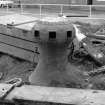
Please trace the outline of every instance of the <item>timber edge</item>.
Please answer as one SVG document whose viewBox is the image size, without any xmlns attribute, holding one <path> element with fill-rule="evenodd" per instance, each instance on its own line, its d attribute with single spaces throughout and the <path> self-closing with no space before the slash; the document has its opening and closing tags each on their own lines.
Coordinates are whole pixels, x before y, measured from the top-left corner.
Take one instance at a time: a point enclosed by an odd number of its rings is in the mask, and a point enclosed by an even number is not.
<svg viewBox="0 0 105 105">
<path fill-rule="evenodd" d="M 22 85 L 18 87 L 17 87 L 12 84 L 1 83 L 0 86 L 0 105 L 25 105 L 23 104 L 14 104 L 18 102 L 22 102 L 26 101 L 30 103 L 30 102 L 35 102 L 46 103 L 50 103 L 62 105 L 62 104 L 66 105 L 64 104 L 75 105 L 105 105 L 105 91 L 103 90 L 99 90 L 83 89 L 69 88 L 53 87 L 36 86 L 34 85 Z M 30 105 L 32 104 L 28 104 Z M 34 105 L 33 103 L 32 105 Z M 4 104 L 1 104 L 2 103 Z"/>
</svg>

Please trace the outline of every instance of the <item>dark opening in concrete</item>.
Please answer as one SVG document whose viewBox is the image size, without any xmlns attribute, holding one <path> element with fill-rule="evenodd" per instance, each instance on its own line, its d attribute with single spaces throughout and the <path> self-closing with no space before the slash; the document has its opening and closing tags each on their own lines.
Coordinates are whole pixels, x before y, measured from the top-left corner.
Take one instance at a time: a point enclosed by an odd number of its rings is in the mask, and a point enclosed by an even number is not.
<svg viewBox="0 0 105 105">
<path fill-rule="evenodd" d="M 72 37 L 72 31 L 67 31 L 67 39 Z"/>
<path fill-rule="evenodd" d="M 49 32 L 49 39 L 56 39 L 56 32 L 52 31 L 53 32 Z"/>
<path fill-rule="evenodd" d="M 37 30 L 36 29 L 34 33 L 35 37 L 40 37 L 40 32 Z"/>
</svg>

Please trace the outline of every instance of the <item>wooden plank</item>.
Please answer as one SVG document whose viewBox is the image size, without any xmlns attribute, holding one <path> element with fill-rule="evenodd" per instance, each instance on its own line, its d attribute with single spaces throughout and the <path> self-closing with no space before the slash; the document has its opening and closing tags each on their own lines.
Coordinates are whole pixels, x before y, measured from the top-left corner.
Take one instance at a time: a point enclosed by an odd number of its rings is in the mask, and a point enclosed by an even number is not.
<svg viewBox="0 0 105 105">
<path fill-rule="evenodd" d="M 0 43 L 0 52 L 3 52 L 9 54 L 9 55 L 13 55 L 13 56 L 21 58 L 29 61 L 33 62 L 34 54 L 33 52 L 27 51 L 23 49 L 17 48 L 13 46 L 8 45 L 3 43 Z M 34 61 L 37 62 L 38 62 L 38 56 L 36 53 Z"/>
<path fill-rule="evenodd" d="M 27 50 L 35 52 L 33 51 L 35 51 L 35 47 L 39 46 L 36 44 L 38 43 L 35 43 L 24 40 L 12 37 L 4 34 L 0 34 L 0 42 L 2 42 L 6 43 L 10 45 L 16 46 Z"/>
<path fill-rule="evenodd" d="M 18 87 L 13 90 L 6 98 L 6 99 L 10 100 L 15 99 L 28 100 L 42 102 L 46 102 L 61 103 L 65 104 L 82 105 L 105 105 L 105 91 L 97 90 L 82 89 L 66 88 L 50 87 L 35 86 L 27 85 L 23 85 L 22 87 Z"/>
</svg>

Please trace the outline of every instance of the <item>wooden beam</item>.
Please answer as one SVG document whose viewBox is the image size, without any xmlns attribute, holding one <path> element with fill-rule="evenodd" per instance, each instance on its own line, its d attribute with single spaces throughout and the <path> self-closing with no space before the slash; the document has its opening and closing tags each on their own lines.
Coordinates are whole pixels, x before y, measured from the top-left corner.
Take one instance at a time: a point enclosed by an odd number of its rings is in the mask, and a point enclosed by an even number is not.
<svg viewBox="0 0 105 105">
<path fill-rule="evenodd" d="M 34 31 L 30 31 L 18 28 L 12 27 L 11 28 L 1 25 L 0 26 L 0 34 L 7 34 L 7 35 L 19 38 L 23 39 L 28 41 L 35 42 L 34 33 Z"/>
<path fill-rule="evenodd" d="M 9 45 L 2 43 L 0 43 L 0 52 L 6 53 L 7 54 L 12 55 L 16 57 L 20 57 L 19 58 L 27 60 L 33 62 L 33 58 L 35 62 L 38 62 L 38 56 L 36 53 L 34 56 L 34 53 L 23 49 L 19 48 Z M 34 57 L 35 57 L 35 58 L 34 59 Z"/>
<path fill-rule="evenodd" d="M 34 86 L 28 85 L 24 85 L 21 87 L 17 87 L 5 98 L 9 100 L 15 99 L 28 100 L 42 102 L 46 102 L 61 103 L 65 104 L 82 105 L 105 105 L 105 91 L 100 90 L 96 90 L 82 89 L 66 88 L 50 87 Z"/>
<path fill-rule="evenodd" d="M 31 51 L 34 52 L 35 51 L 35 47 L 39 46 L 37 44 L 37 43 L 32 42 L 24 40 L 20 38 L 21 39 L 14 37 L 4 34 L 0 34 L 0 42 L 1 42 L 11 45 L 25 49 L 30 51 L 31 53 Z"/>
</svg>

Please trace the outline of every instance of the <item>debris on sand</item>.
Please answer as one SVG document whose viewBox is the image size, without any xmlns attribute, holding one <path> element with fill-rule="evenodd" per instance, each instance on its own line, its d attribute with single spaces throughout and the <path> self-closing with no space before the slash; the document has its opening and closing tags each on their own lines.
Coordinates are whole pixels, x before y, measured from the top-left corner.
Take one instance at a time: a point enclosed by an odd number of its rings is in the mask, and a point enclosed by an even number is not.
<svg viewBox="0 0 105 105">
<path fill-rule="evenodd" d="M 20 78 L 15 78 L 17 77 L 14 78 L 4 82 L 7 84 L 13 84 L 14 86 L 18 86 L 22 85 L 22 79 Z"/>
<path fill-rule="evenodd" d="M 0 79 L 1 77 L 0 82 L 2 82 L 2 83 L 6 81 L 11 80 L 11 78 L 17 78 L 15 77 L 20 78 L 21 78 L 23 82 L 27 82 L 28 81 L 28 77 L 34 69 L 33 65 L 35 65 L 33 63 L 20 59 L 16 58 L 6 54 L 1 54 L 0 57 Z"/>
</svg>

